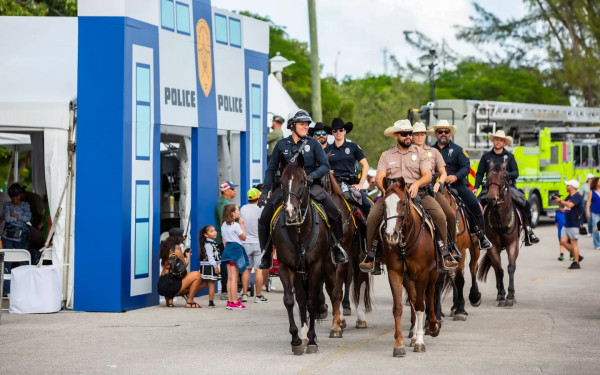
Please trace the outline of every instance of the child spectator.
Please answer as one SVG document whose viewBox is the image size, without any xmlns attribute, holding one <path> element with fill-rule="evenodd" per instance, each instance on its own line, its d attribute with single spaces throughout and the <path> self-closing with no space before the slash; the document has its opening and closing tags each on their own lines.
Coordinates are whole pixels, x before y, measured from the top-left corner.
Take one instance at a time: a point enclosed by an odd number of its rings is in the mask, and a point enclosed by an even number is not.
<svg viewBox="0 0 600 375">
<path fill-rule="evenodd" d="M 255 188 L 251 188 L 247 193 L 248 203 L 241 208 L 240 213 L 241 218 L 244 220 L 247 237 L 243 244 L 249 259 L 249 267 L 242 275 L 242 284 L 243 288 L 241 302 L 247 302 L 248 285 L 250 280 L 252 268 L 255 268 L 255 303 L 263 303 L 268 301 L 262 294 L 263 281 L 268 277 L 268 270 L 262 270 L 258 268 L 261 257 L 261 251 L 258 236 L 258 223 L 262 210 L 257 204 L 261 191 Z"/>
<path fill-rule="evenodd" d="M 214 226 L 210 225 L 206 225 L 199 231 L 200 257 L 200 271 L 203 279 L 208 283 L 209 291 L 209 308 L 215 308 L 214 300 L 215 288 L 215 281 L 221 280 L 220 271 L 220 259 L 219 250 L 215 240 L 217 236 L 217 232 Z"/>
<path fill-rule="evenodd" d="M 225 246 L 221 261 L 227 265 L 227 271 L 228 275 L 227 286 L 228 300 L 226 309 L 230 310 L 235 309 L 244 309 L 246 308 L 237 297 L 237 292 L 238 274 L 244 272 L 248 266 L 249 261 L 245 251 L 242 245 L 242 241 L 246 240 L 246 234 L 244 228 L 244 221 L 240 218 L 238 224 L 234 221 L 239 218 L 239 210 L 236 204 L 227 204 L 223 210 L 223 224 L 221 228 L 221 233 L 224 246 Z"/>
</svg>

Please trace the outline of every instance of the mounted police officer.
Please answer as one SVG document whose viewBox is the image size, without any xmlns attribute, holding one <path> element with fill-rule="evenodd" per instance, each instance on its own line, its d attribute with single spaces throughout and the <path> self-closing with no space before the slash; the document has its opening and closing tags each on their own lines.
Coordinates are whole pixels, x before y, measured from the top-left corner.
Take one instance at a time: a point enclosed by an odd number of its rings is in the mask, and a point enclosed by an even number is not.
<svg viewBox="0 0 600 375">
<path fill-rule="evenodd" d="M 396 139 L 397 145 L 384 152 L 379 161 L 376 178 L 377 187 L 385 193 L 383 182 L 386 177 L 389 182 L 394 182 L 403 177 L 408 187 L 408 192 L 412 198 L 419 196 L 423 207 L 432 216 L 436 229 L 436 239 L 439 250 L 443 256 L 444 268 L 449 269 L 457 268 L 458 263 L 451 256 L 447 248 L 447 228 L 446 217 L 440 205 L 424 189 L 431 181 L 431 163 L 423 150 L 412 143 L 412 136 L 413 130 L 409 120 L 399 120 L 385 130 L 384 134 Z M 384 214 L 384 199 L 380 199 L 373 206 L 367 220 L 367 245 L 371 247 L 365 259 L 359 266 L 362 272 L 375 272 L 375 259 L 377 244 L 375 240 L 379 226 Z"/>
<path fill-rule="evenodd" d="M 325 125 L 321 122 L 317 122 L 314 127 L 310 128 L 308 134 L 317 140 L 321 145 L 324 150 L 328 145 L 328 135 L 331 134 L 331 128 Z"/>
<path fill-rule="evenodd" d="M 365 192 L 361 190 L 367 176 L 369 169 L 368 162 L 361 148 L 356 143 L 347 141 L 344 137 L 351 132 L 354 126 L 351 122 L 345 123 L 341 118 L 334 118 L 332 122 L 331 131 L 335 139 L 334 143 L 330 144 L 325 148 L 325 152 L 328 156 L 330 167 L 333 172 L 334 176 L 339 184 L 344 183 L 347 185 L 352 185 L 361 195 L 361 201 L 360 208 L 364 215 L 368 216 L 371 206 L 371 204 Z M 360 180 L 358 177 L 355 168 L 356 160 L 360 163 L 362 167 Z"/>
<path fill-rule="evenodd" d="M 432 147 L 436 148 L 442 155 L 446 164 L 447 177 L 446 182 L 457 191 L 459 196 L 467 206 L 470 216 L 471 227 L 479 239 L 480 250 L 485 250 L 492 247 L 484 232 L 484 221 L 482 212 L 478 201 L 474 194 L 470 191 L 467 185 L 466 179 L 470 171 L 470 160 L 466 151 L 461 147 L 450 140 L 450 137 L 456 133 L 456 127 L 450 124 L 445 120 L 440 120 L 436 125 L 431 128 L 437 139 L 437 141 Z"/>
<path fill-rule="evenodd" d="M 321 178 L 329 172 L 329 166 L 327 158 L 320 144 L 313 138 L 307 136 L 309 125 L 312 121 L 310 116 L 305 110 L 299 110 L 288 117 L 287 126 L 293 133 L 288 137 L 281 139 L 276 144 L 264 178 L 264 186 L 259 199 L 259 205 L 264 207 L 258 225 L 259 240 L 262 251 L 260 269 L 270 269 L 272 265 L 272 252 L 269 245 L 269 226 L 276 207 L 281 202 L 282 196 L 280 185 L 276 178 L 276 173 L 283 171 L 282 158 L 289 162 L 298 152 L 304 156 L 304 167 L 310 189 L 310 196 L 316 201 L 322 204 L 328 218 L 332 224 L 333 234 L 335 238 L 332 247 L 333 262 L 339 264 L 348 262 L 348 257 L 341 244 L 343 233 L 341 214 L 331 198 L 319 184 Z"/>
<path fill-rule="evenodd" d="M 506 174 L 509 179 L 510 183 L 513 200 L 520 209 L 523 214 L 525 230 L 525 246 L 530 246 L 540 241 L 534 233 L 531 227 L 531 207 L 529 202 L 515 184 L 519 174 L 518 167 L 513 154 L 504 148 L 509 146 L 513 143 L 513 138 L 506 135 L 503 130 L 499 130 L 494 134 L 488 132 L 488 137 L 493 143 L 493 148 L 482 156 L 477 171 L 475 180 L 474 191 L 476 192 L 482 184 L 483 178 L 488 174 L 490 159 L 495 164 L 501 164 L 506 161 Z M 481 202 L 487 198 L 487 187 L 484 186 L 479 196 Z"/>
</svg>

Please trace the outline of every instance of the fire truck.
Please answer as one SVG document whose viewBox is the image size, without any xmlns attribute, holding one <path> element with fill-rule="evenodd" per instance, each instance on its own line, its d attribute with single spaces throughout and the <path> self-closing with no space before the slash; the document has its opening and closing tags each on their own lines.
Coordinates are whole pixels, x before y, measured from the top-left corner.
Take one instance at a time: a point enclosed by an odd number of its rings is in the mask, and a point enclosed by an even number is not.
<svg viewBox="0 0 600 375">
<path fill-rule="evenodd" d="M 498 130 L 503 130 L 514 139 L 513 145 L 506 148 L 514 154 L 519 170 L 519 177 L 515 185 L 524 192 L 532 207 L 532 226 L 537 225 L 542 215 L 553 217 L 557 206 L 552 197 L 555 193 L 563 197 L 567 195 L 564 182 L 573 179 L 578 180 L 581 187 L 589 173 L 600 177 L 600 127 L 595 125 L 600 124 L 600 108 L 593 108 L 472 100 L 440 100 L 421 108 L 419 115 L 431 124 L 435 124 L 439 119 L 445 119 L 458 127 L 453 141 L 467 150 L 471 160 L 471 168 L 468 180 L 470 187 L 474 185 L 477 168 L 482 155 L 493 148 L 493 144 L 488 138 L 488 133 L 494 133 Z"/>
</svg>

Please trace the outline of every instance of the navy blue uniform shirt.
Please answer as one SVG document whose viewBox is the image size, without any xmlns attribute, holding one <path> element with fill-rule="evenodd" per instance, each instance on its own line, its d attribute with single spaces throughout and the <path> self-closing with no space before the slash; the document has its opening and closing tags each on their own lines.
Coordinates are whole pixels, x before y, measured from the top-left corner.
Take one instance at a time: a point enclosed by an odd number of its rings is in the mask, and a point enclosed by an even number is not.
<svg viewBox="0 0 600 375">
<path fill-rule="evenodd" d="M 363 152 L 357 144 L 349 141 L 345 140 L 343 144 L 339 147 L 336 146 L 335 142 L 328 145 L 325 149 L 325 153 L 328 155 L 330 167 L 336 177 L 349 177 L 356 176 L 355 166 L 356 162 L 366 158 Z"/>
<path fill-rule="evenodd" d="M 494 164 L 502 164 L 505 160 L 507 161 L 506 172 L 512 186 L 515 186 L 516 179 L 519 177 L 519 173 L 517 164 L 513 154 L 509 152 L 504 148 L 502 154 L 496 154 L 493 149 L 485 153 L 482 157 L 478 166 L 474 187 L 476 191 L 479 188 L 485 175 L 486 176 L 489 171 L 489 161 L 493 160 Z"/>
<path fill-rule="evenodd" d="M 565 215 L 565 227 L 570 228 L 578 228 L 582 222 L 582 217 L 584 208 L 583 203 L 583 196 L 577 191 L 573 196 L 569 196 L 564 199 L 564 201 L 569 201 L 575 205 L 572 209 L 564 205 Z"/>
<path fill-rule="evenodd" d="M 265 174 L 263 191 L 269 191 L 273 184 L 277 170 L 283 171 L 279 163 L 283 157 L 288 163 L 303 142 L 302 138 L 295 144 L 292 135 L 278 141 L 275 146 Z M 329 164 L 325 153 L 320 143 L 315 139 L 311 137 L 306 137 L 307 142 L 301 151 L 304 161 L 304 169 L 307 175 L 311 175 L 316 180 L 320 179 L 329 172 Z"/>
<path fill-rule="evenodd" d="M 446 169 L 447 175 L 454 175 L 458 178 L 456 184 L 460 183 L 467 184 L 466 178 L 470 171 L 470 160 L 466 151 L 461 147 L 451 141 L 443 148 L 440 148 L 436 142 L 432 147 L 436 148 L 441 154 L 446 164 Z"/>
</svg>

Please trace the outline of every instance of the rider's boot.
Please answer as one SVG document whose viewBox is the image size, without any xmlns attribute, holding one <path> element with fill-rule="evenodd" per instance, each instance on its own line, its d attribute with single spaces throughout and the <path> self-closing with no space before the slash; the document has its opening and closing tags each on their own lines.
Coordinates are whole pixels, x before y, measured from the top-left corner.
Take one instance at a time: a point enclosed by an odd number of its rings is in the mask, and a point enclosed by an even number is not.
<svg viewBox="0 0 600 375">
<path fill-rule="evenodd" d="M 449 251 L 447 247 L 444 244 L 442 240 L 438 240 L 437 242 L 438 248 L 443 259 L 443 268 L 446 270 L 452 270 L 456 269 L 459 264 L 452 256 Z"/>
<path fill-rule="evenodd" d="M 359 264 L 359 268 L 362 272 L 366 272 L 371 273 L 375 271 L 375 261 L 378 243 L 378 240 L 374 240 L 370 250 L 367 251 L 367 254 L 364 260 Z"/>
<path fill-rule="evenodd" d="M 448 240 L 448 246 L 450 250 L 450 253 L 455 260 L 459 262 L 462 260 L 462 255 L 456 243 L 450 238 Z"/>
<path fill-rule="evenodd" d="M 269 227 L 262 225 L 259 222 L 258 227 L 258 234 L 260 246 L 262 250 L 261 261 L 258 267 L 260 269 L 271 269 L 273 266 L 273 251 L 270 244 L 269 237 Z"/>
<path fill-rule="evenodd" d="M 525 230 L 525 246 L 532 246 L 532 245 L 537 243 L 540 241 L 539 239 L 534 233 L 531 227 L 526 225 Z"/>
<path fill-rule="evenodd" d="M 336 219 L 332 220 L 333 238 L 331 250 L 332 261 L 336 264 L 343 264 L 348 262 L 349 258 L 346 252 L 343 248 L 341 244 L 341 240 L 343 239 L 343 224 L 341 220 L 341 213 Z"/>
<path fill-rule="evenodd" d="M 486 250 L 491 248 L 492 246 L 491 242 L 486 237 L 484 232 L 476 225 L 474 229 L 475 229 L 476 236 L 477 236 L 479 240 L 480 250 Z"/>
</svg>

